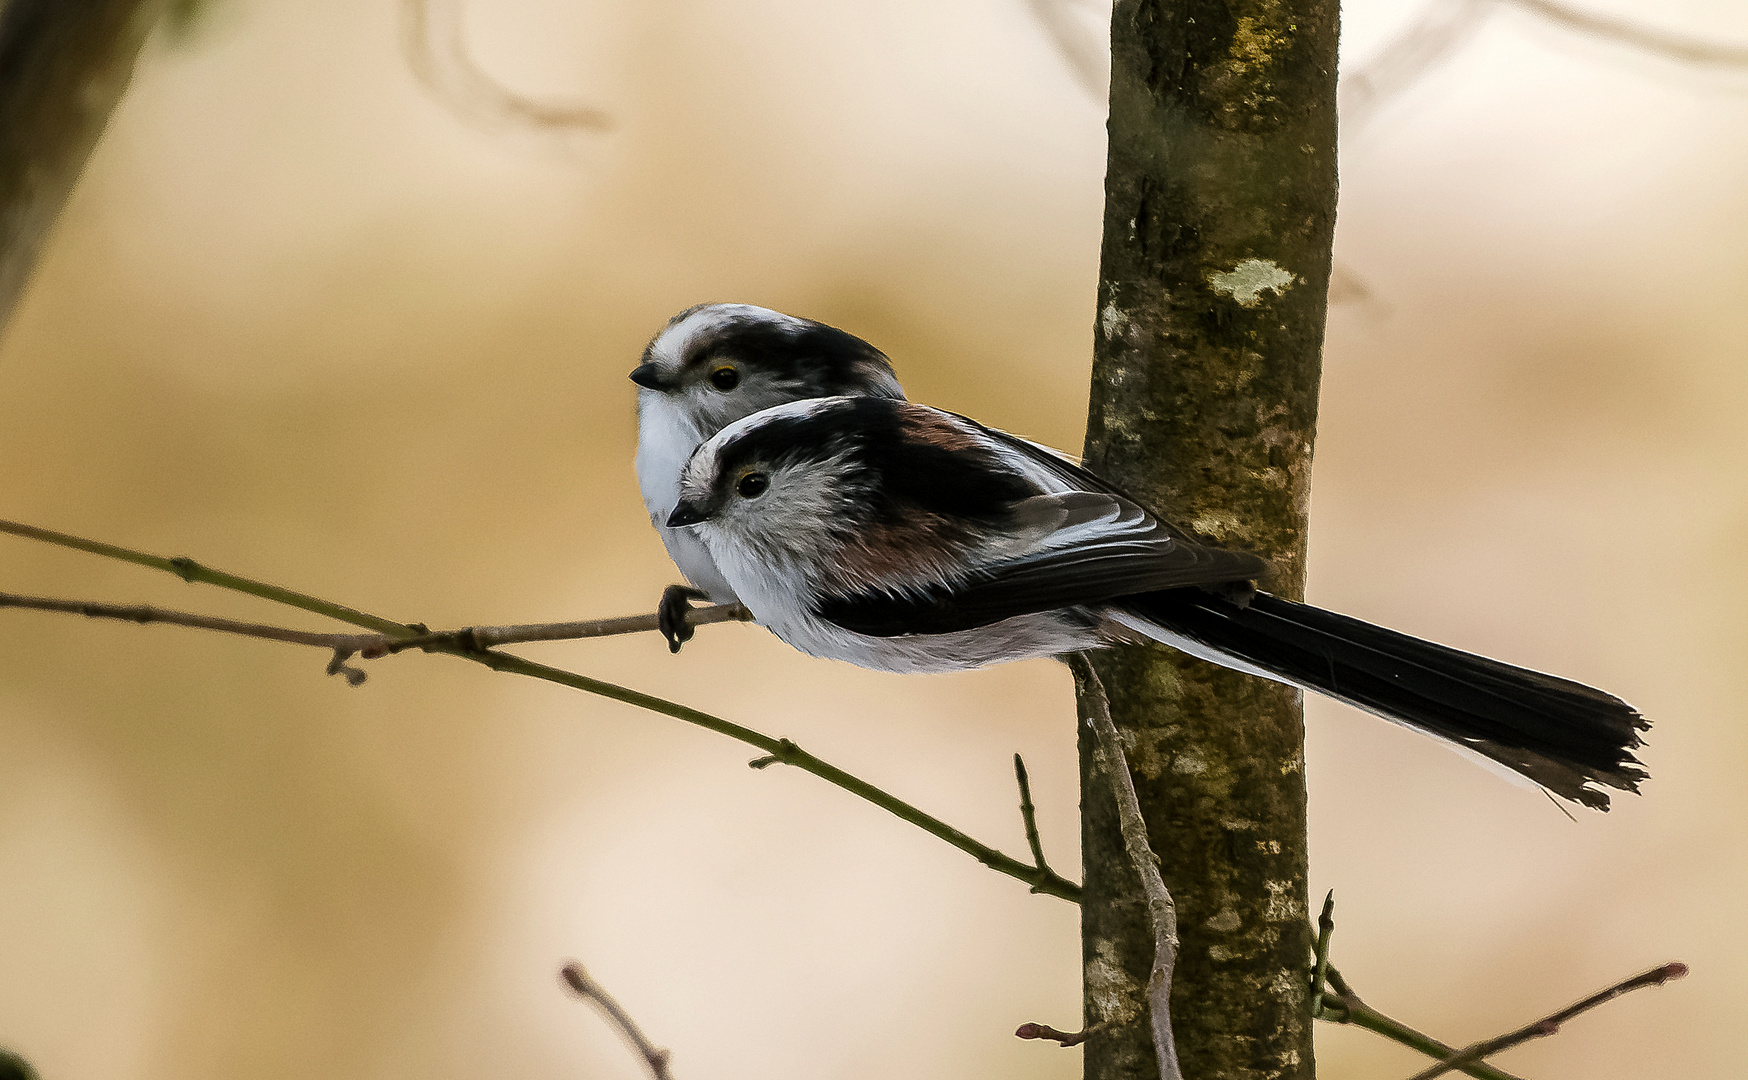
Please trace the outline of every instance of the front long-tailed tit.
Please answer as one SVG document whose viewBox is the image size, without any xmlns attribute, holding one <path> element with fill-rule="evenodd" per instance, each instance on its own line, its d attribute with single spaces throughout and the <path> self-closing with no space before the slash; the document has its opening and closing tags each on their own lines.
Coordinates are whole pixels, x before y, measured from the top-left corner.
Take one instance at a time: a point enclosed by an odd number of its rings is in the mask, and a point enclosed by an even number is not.
<svg viewBox="0 0 1748 1080">
<path fill-rule="evenodd" d="M 1270 570 L 1263 558 L 1199 544 L 1082 468 L 1031 443 L 946 412 L 892 398 L 837 397 L 788 403 L 733 422 L 701 445 L 684 467 L 667 526 L 695 533 L 736 596 L 777 636 L 807 653 L 886 671 L 950 671 L 1149 638 L 1225 666 L 1331 696 L 1479 753 L 1566 798 L 1605 810 L 1609 799 L 1596 785 L 1634 791 L 1646 774 L 1631 752 L 1648 724 L 1631 705 L 1588 686 L 1477 656 L 1255 590 L 1251 582 Z"/>
<path fill-rule="evenodd" d="M 690 599 L 734 602 L 738 595 L 694 532 L 671 528 L 666 522 L 678 501 L 679 471 L 699 445 L 731 422 L 776 405 L 802 399 L 849 395 L 903 399 L 903 393 L 886 357 L 866 341 L 827 325 L 746 304 L 706 304 L 682 311 L 648 344 L 630 377 L 638 386 L 639 432 L 636 469 L 643 500 L 670 556 L 693 587 L 669 586 L 658 608 L 660 627 L 674 652 L 693 634 L 684 616 Z"/>
</svg>

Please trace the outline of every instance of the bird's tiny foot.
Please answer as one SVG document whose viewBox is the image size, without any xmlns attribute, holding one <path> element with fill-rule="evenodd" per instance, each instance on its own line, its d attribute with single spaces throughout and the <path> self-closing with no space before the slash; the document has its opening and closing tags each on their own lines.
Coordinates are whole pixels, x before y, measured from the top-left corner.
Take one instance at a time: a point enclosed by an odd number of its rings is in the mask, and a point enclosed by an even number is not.
<svg viewBox="0 0 1748 1080">
<path fill-rule="evenodd" d="M 668 642 L 670 653 L 678 653 L 683 643 L 691 639 L 695 631 L 688 618 L 692 600 L 708 600 L 708 594 L 688 586 L 674 584 L 665 588 L 657 609 L 659 631 Z"/>
</svg>

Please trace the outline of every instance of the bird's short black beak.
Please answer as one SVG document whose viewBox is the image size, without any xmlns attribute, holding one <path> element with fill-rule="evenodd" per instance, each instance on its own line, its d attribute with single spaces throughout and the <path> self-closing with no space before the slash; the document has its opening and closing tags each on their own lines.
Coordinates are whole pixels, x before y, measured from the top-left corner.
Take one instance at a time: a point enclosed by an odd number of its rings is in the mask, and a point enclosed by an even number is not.
<svg viewBox="0 0 1748 1080">
<path fill-rule="evenodd" d="M 653 390 L 663 390 L 665 386 L 658 368 L 654 363 L 643 363 L 636 367 L 630 374 L 630 379 L 641 387 Z"/>
<path fill-rule="evenodd" d="M 673 528 L 685 527 L 697 524 L 707 520 L 710 516 L 695 505 L 681 500 L 669 516 L 666 523 L 668 527 Z"/>
</svg>

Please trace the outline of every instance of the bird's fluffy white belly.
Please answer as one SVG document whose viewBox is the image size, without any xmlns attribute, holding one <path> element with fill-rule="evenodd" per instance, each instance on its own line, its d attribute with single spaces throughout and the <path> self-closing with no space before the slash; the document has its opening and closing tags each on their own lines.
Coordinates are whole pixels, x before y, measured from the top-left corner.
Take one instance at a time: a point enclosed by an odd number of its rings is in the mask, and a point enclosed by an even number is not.
<svg viewBox="0 0 1748 1080">
<path fill-rule="evenodd" d="M 767 624 L 778 637 L 809 655 L 844 660 L 867 668 L 900 673 L 919 673 L 961 670 L 1027 659 L 1055 656 L 1104 644 L 1098 631 L 1081 622 L 1056 613 L 1020 616 L 971 631 L 877 637 L 853 633 L 809 614 Z"/>
</svg>

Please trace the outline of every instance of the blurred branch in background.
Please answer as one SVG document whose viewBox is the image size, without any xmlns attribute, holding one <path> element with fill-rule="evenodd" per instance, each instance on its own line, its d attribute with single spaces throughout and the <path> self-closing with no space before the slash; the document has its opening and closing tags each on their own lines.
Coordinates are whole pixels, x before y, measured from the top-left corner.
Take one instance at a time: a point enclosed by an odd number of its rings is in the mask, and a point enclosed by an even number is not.
<svg viewBox="0 0 1748 1080">
<path fill-rule="evenodd" d="M 738 740 L 765 752 L 750 764 L 757 769 L 780 763 L 801 769 L 858 796 L 962 850 L 987 867 L 1031 885 L 1032 890 L 1078 903 L 1080 887 L 1047 868 L 1017 860 L 849 773 L 814 756 L 786 738 L 775 738 L 685 705 L 494 650 L 469 647 L 470 631 L 430 634 L 423 625 L 404 624 L 284 588 L 207 568 L 187 558 L 167 558 L 22 524 L 0 520 L 0 533 L 20 536 L 173 573 L 191 582 L 199 581 L 322 614 L 376 632 L 369 635 L 315 633 L 133 605 L 117 605 L 44 598 L 6 596 L 0 604 L 139 622 L 163 622 L 334 650 L 328 673 L 345 675 L 352 686 L 360 685 L 363 673 L 344 665 L 353 653 L 380 645 L 419 642 L 424 651 L 460 657 L 489 667 L 562 685 L 675 718 Z M 656 629 L 656 615 L 590 623 L 538 624 L 488 629 L 525 630 L 543 627 L 618 626 L 617 633 Z M 524 640 L 551 640 L 536 636 Z"/>
<path fill-rule="evenodd" d="M 1338 87 L 1343 134 L 1353 134 L 1368 124 L 1382 108 L 1469 43 L 1494 13 L 1507 7 L 1575 34 L 1674 63 L 1709 68 L 1748 69 L 1748 43 L 1720 43 L 1549 0 L 1429 0 L 1411 25 L 1363 63 L 1343 73 Z M 1081 85 L 1094 97 L 1105 98 L 1109 83 L 1109 54 L 1103 46 L 1112 5 L 1102 0 L 1027 0 L 1027 5 Z"/>
<path fill-rule="evenodd" d="M 1109 86 L 1110 60 L 1107 40 L 1112 5 L 1106 0 L 1027 0 L 1028 7 L 1047 32 L 1085 92 L 1097 98 L 1107 97 Z"/>
<path fill-rule="evenodd" d="M 401 24 L 403 48 L 410 67 L 421 83 L 458 117 L 490 131 L 517 129 L 547 134 L 601 133 L 611 128 L 611 120 L 603 111 L 582 103 L 533 99 L 509 89 L 478 66 L 466 45 L 463 0 L 401 0 Z"/>
<path fill-rule="evenodd" d="M 4 328 L 29 279 L 41 247 L 132 75 L 138 54 L 150 30 L 167 6 L 166 0 L 6 0 L 0 8 L 0 210 L 0 329 Z"/>
<path fill-rule="evenodd" d="M 644 1060 L 654 1080 L 672 1080 L 669 1064 L 670 1054 L 668 1050 L 656 1047 L 645 1035 L 627 1011 L 575 961 L 565 964 L 560 973 L 562 981 L 578 996 L 592 1003 L 607 1017 Z"/>
<path fill-rule="evenodd" d="M 1610 16 L 1597 15 L 1551 0 L 1432 0 L 1417 20 L 1364 64 L 1342 76 L 1338 90 L 1344 134 L 1356 131 L 1371 121 L 1386 104 L 1445 61 L 1476 36 L 1485 23 L 1500 8 L 1511 8 L 1577 34 L 1674 63 L 1721 68 L 1748 68 L 1748 45 L 1720 44 Z"/>
<path fill-rule="evenodd" d="M 4 1048 L 0 1048 L 0 1080 L 40 1080 L 39 1074 L 27 1061 L 20 1056 Z"/>
<path fill-rule="evenodd" d="M 1343 135 L 1355 133 L 1371 121 L 1388 102 L 1453 55 L 1477 33 L 1494 6 L 1494 0 L 1431 0 L 1412 24 L 1361 65 L 1342 74 L 1338 84 L 1338 101 Z"/>
<path fill-rule="evenodd" d="M 1495 0 L 1495 2 L 1538 16 L 1563 28 L 1673 62 L 1691 65 L 1748 68 L 1748 44 L 1719 43 L 1626 20 L 1592 13 L 1550 0 Z"/>
</svg>

